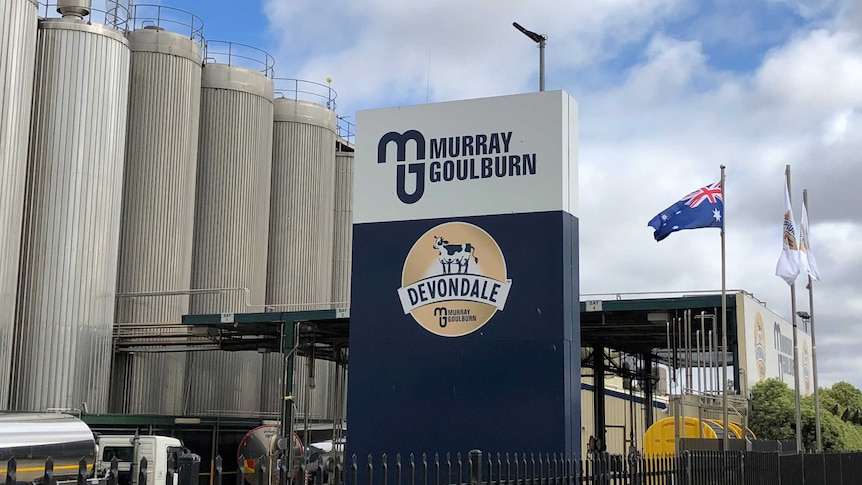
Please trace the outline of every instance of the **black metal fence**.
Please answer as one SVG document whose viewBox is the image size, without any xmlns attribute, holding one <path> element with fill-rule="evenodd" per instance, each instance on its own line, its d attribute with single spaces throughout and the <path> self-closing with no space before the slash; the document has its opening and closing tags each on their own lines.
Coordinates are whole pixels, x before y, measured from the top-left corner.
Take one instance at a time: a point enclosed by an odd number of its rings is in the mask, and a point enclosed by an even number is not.
<svg viewBox="0 0 862 485">
<path fill-rule="evenodd" d="M 280 461 L 276 462 L 275 470 L 268 470 L 264 457 L 256 460 L 254 472 L 247 474 L 241 464 L 235 476 L 226 480 L 221 457 L 216 457 L 211 479 L 213 485 L 227 485 L 235 480 L 236 485 L 307 485 L 660 485 L 853 485 L 862 483 L 862 453 L 783 454 L 776 452 L 746 452 L 686 451 L 677 455 L 645 457 L 637 456 L 598 455 L 585 459 L 572 459 L 552 454 L 483 455 L 481 451 L 473 450 L 465 457 L 461 454 L 430 457 L 426 454 L 389 457 L 385 454 L 376 460 L 370 455 L 361 462 L 354 454 L 345 470 L 338 466 L 328 474 L 322 468 L 313 474 L 292 472 Z M 53 460 L 49 458 L 45 463 L 44 473 L 36 480 L 18 480 L 16 458 L 8 460 L 5 484 L 37 482 L 43 485 L 56 485 L 72 481 L 79 485 L 91 485 L 95 482 L 86 460 L 79 461 L 77 476 L 55 477 Z M 168 459 L 165 485 L 198 485 L 198 464 L 178 466 L 172 456 Z M 114 458 L 104 477 L 97 477 L 100 485 L 119 485 L 118 463 Z M 137 468 L 138 485 L 148 485 L 148 464 L 145 457 Z M 241 455 L 237 462 L 245 463 Z"/>
<path fill-rule="evenodd" d="M 638 456 L 598 455 L 585 459 L 571 459 L 552 454 L 536 455 L 521 454 L 484 456 L 481 451 L 473 450 L 464 461 L 462 454 L 441 456 L 416 455 L 388 457 L 384 455 L 377 460 L 370 456 L 361 461 L 354 455 L 344 473 L 336 472 L 328 482 L 337 485 L 662 485 L 862 485 L 862 453 L 782 454 L 777 452 L 715 451 L 687 451 L 671 456 Z"/>
</svg>

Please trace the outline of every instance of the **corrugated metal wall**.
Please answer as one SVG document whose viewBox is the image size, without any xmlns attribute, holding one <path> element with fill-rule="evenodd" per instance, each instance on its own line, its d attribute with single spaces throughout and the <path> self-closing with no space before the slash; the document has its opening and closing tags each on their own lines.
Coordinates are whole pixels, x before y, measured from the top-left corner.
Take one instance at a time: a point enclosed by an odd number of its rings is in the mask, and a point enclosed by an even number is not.
<svg viewBox="0 0 862 485">
<path fill-rule="evenodd" d="M 271 172 L 273 108 L 273 88 L 271 79 L 251 70 L 219 64 L 207 64 L 203 70 L 193 257 L 191 288 L 248 288 L 252 301 L 246 303 L 241 292 L 192 296 L 189 311 L 196 314 L 261 311 L 262 307 L 249 307 L 245 304 L 262 305 L 265 299 Z M 184 409 L 185 413 L 256 413 L 261 411 L 262 356 L 255 352 L 194 352 L 189 355 Z"/>
<path fill-rule="evenodd" d="M 201 46 L 187 36 L 153 29 L 141 29 L 128 34 L 131 51 L 130 98 L 117 293 L 182 290 L 190 287 L 201 88 Z M 113 395 L 112 407 L 115 412 L 181 414 L 186 353 L 139 353 L 117 355 L 114 372 L 124 377 Z M 120 297 L 117 302 L 117 323 L 180 323 L 182 315 L 188 313 L 188 296 L 173 296 L 126 298 Z"/>
<path fill-rule="evenodd" d="M 36 49 L 37 22 L 38 18 L 36 4 L 30 0 L 3 0 L 0 4 L 0 225 L 3 229 L 0 233 L 0 410 L 7 409 L 12 361 L 12 346 L 14 331 L 15 298 L 17 289 L 27 156 Z"/>
<path fill-rule="evenodd" d="M 607 452 L 611 454 L 626 455 L 631 444 L 630 440 L 632 432 L 637 450 L 643 450 L 643 438 L 646 430 L 645 423 L 646 404 L 631 401 L 628 397 L 628 390 L 612 389 L 612 393 L 605 393 L 605 413 Z M 582 448 L 582 453 L 586 456 L 588 439 L 595 434 L 594 427 L 594 413 L 593 398 L 594 394 L 592 390 L 581 389 Z M 668 414 L 652 405 L 653 422 L 668 416 Z M 643 397 L 635 392 L 635 399 Z"/>
<path fill-rule="evenodd" d="M 336 155 L 333 246 L 333 261 L 332 298 L 334 302 L 349 306 L 350 296 L 352 253 L 353 164 L 354 160 L 354 152 L 339 151 Z"/>
<path fill-rule="evenodd" d="M 28 168 L 25 217 L 15 343 L 16 362 L 12 386 L 12 408 L 19 410 L 43 410 L 49 407 L 77 407 L 86 401 L 91 412 L 107 412 L 111 357 L 112 324 L 114 316 L 119 227 L 128 94 L 129 51 L 125 37 L 105 27 L 69 19 L 41 20 L 38 35 L 36 78 Z"/>
<path fill-rule="evenodd" d="M 331 308 L 334 183 L 335 164 L 336 114 L 326 107 L 307 102 L 280 98 L 275 100 L 275 110 L 273 130 L 272 181 L 267 284 L 267 304 L 278 305 L 280 310 L 293 311 Z M 331 384 L 334 374 L 334 363 L 318 360 L 314 361 L 314 389 L 310 388 L 308 361 L 305 357 L 296 356 L 293 388 L 298 413 L 306 413 L 315 418 L 328 418 Z M 280 401 L 267 399 L 266 405 L 277 411 Z M 275 388 L 271 394 L 280 389 L 279 382 L 266 382 L 265 386 Z M 274 356 L 270 364 L 279 369 L 281 360 Z"/>
</svg>

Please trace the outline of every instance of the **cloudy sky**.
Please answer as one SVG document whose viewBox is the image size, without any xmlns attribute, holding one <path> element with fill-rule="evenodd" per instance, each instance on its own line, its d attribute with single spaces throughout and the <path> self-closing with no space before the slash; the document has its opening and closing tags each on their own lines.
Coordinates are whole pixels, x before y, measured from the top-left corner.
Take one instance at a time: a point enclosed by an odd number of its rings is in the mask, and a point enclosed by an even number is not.
<svg viewBox="0 0 862 485">
<path fill-rule="evenodd" d="M 720 241 L 718 229 L 684 230 L 657 244 L 646 222 L 688 192 L 719 179 L 721 163 L 726 165 L 727 288 L 747 290 L 789 321 L 791 311 L 789 287 L 773 273 L 780 252 L 785 165 L 791 165 L 793 208 L 799 222 L 803 188 L 809 189 L 812 244 L 824 279 L 814 286 L 820 385 L 845 379 L 862 388 L 862 290 L 862 215 L 854 184 L 862 183 L 862 3 L 857 0 L 529 0 L 426 0 L 421 2 L 382 0 L 207 0 L 162 0 L 163 4 L 191 10 L 204 19 L 206 37 L 245 43 L 267 50 L 275 59 L 276 76 L 323 82 L 329 75 L 338 94 L 338 114 L 353 120 L 356 110 L 528 92 L 538 88 L 538 54 L 536 45 L 512 27 L 513 20 L 548 37 L 546 52 L 546 90 L 564 89 L 578 100 L 581 127 L 579 161 L 581 293 L 677 292 L 720 289 Z M 798 310 L 809 309 L 803 279 L 799 279 Z"/>
</svg>

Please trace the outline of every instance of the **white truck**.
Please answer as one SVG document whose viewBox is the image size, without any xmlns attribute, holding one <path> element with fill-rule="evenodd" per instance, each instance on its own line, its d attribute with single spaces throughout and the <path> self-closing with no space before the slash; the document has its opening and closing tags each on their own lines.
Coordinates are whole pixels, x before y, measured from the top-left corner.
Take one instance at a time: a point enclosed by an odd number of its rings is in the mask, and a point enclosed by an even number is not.
<svg viewBox="0 0 862 485">
<path fill-rule="evenodd" d="M 178 483 L 178 469 L 180 465 L 181 456 L 189 453 L 180 440 L 174 437 L 142 435 L 98 435 L 97 440 L 98 458 L 96 468 L 96 472 L 99 477 L 107 476 L 110 468 L 112 459 L 116 456 L 118 463 L 118 485 L 138 485 L 139 479 L 139 469 L 142 457 L 147 459 L 147 485 L 165 485 L 168 471 L 168 463 L 169 457 L 173 456 L 175 469 L 173 480 L 174 485 Z"/>
</svg>

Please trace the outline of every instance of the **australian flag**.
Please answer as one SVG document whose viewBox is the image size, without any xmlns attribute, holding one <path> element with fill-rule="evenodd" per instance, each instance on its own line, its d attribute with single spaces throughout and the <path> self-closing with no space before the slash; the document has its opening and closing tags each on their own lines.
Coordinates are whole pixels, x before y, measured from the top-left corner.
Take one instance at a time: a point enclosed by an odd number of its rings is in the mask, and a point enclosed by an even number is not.
<svg viewBox="0 0 862 485">
<path fill-rule="evenodd" d="M 690 193 L 654 217 L 648 224 L 655 229 L 654 235 L 655 241 L 661 241 L 672 233 L 680 230 L 713 227 L 723 228 L 723 201 L 720 181 L 704 187 Z"/>
</svg>

